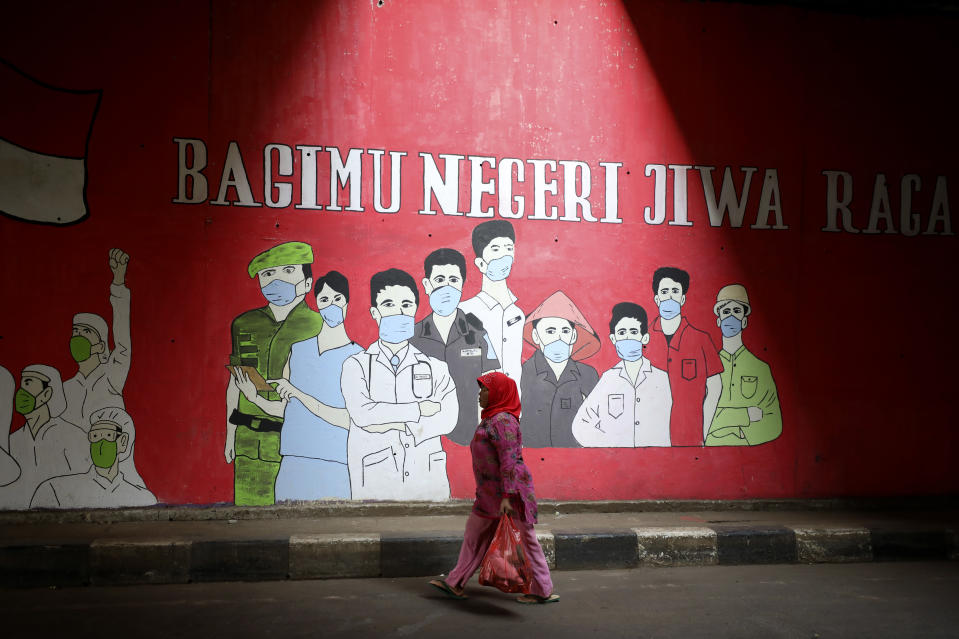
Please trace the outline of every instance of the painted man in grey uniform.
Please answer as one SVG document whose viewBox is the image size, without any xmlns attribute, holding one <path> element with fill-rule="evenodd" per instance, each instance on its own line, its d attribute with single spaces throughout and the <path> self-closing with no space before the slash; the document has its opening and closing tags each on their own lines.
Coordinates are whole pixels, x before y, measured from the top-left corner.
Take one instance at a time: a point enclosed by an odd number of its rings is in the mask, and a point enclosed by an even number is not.
<svg viewBox="0 0 959 639">
<path fill-rule="evenodd" d="M 466 276 L 465 256 L 453 249 L 442 248 L 431 253 L 424 261 L 425 276 L 422 282 L 433 312 L 417 323 L 411 343 L 424 354 L 446 362 L 455 387 L 459 405 L 459 413 L 456 426 L 447 436 L 457 444 L 468 446 L 479 420 L 476 379 L 485 372 L 499 368 L 500 364 L 481 321 L 474 315 L 457 308 Z"/>
</svg>

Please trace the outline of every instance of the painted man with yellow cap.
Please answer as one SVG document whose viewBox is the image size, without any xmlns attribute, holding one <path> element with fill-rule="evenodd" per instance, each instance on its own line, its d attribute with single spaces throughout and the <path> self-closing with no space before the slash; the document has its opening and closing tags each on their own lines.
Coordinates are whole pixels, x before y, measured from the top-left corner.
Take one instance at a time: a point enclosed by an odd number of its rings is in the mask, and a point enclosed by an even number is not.
<svg viewBox="0 0 959 639">
<path fill-rule="evenodd" d="M 521 379 L 523 406 L 521 425 L 524 447 L 580 447 L 572 432 L 573 420 L 583 402 L 600 380 L 595 368 L 580 362 L 601 350 L 599 338 L 574 303 L 560 290 L 549 297 L 527 317 L 524 329 L 524 339 L 538 349 L 523 363 Z"/>
<path fill-rule="evenodd" d="M 721 374 L 722 393 L 705 441 L 705 446 L 748 446 L 761 444 L 776 439 L 782 431 L 782 422 L 777 390 L 769 366 L 750 352 L 743 344 L 742 332 L 747 326 L 751 308 L 745 287 L 739 284 L 730 284 L 720 289 L 713 309 L 723 336 L 723 347 L 719 354 L 725 368 Z"/>
<path fill-rule="evenodd" d="M 316 336 L 323 326 L 322 316 L 308 307 L 304 301 L 313 284 L 312 272 L 313 252 L 309 244 L 298 242 L 285 242 L 255 256 L 248 266 L 249 277 L 258 279 L 259 287 L 268 304 L 239 315 L 231 325 L 232 351 L 229 362 L 232 367 L 251 366 L 265 379 L 278 379 L 284 377 L 284 370 L 293 344 Z M 274 485 L 280 466 L 280 434 L 282 419 L 266 412 L 242 393 L 235 377 L 231 376 L 227 386 L 226 401 L 227 415 L 225 453 L 226 462 L 234 464 L 234 500 L 237 505 L 269 505 L 275 502 Z M 281 397 L 274 391 L 259 390 L 259 396 L 266 400 L 279 401 Z M 240 370 L 234 368 L 245 383 L 248 377 Z"/>
</svg>

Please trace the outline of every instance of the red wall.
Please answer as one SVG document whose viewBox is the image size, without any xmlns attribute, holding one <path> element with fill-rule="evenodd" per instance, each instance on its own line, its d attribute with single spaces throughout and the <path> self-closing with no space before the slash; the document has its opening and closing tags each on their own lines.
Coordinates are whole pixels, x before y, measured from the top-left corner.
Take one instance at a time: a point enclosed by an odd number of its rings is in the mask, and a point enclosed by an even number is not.
<svg viewBox="0 0 959 639">
<path fill-rule="evenodd" d="M 163 503 L 206 503 L 232 500 L 232 468 L 223 461 L 225 371 L 231 319 L 263 301 L 245 272 L 251 257 L 282 241 L 301 240 L 313 244 L 316 274 L 335 268 L 350 278 L 352 299 L 346 322 L 352 338 L 365 347 L 377 334 L 367 306 L 370 274 L 394 266 L 421 278 L 423 257 L 446 245 L 473 259 L 469 232 L 481 220 L 464 215 L 423 215 L 422 153 L 584 161 L 591 166 L 593 214 L 608 212 L 602 162 L 618 162 L 618 224 L 515 219 L 517 256 L 510 285 L 527 314 L 556 289 L 568 293 L 605 343 L 588 363 L 601 373 L 617 361 L 605 330 L 613 303 L 631 299 L 654 313 L 650 278 L 657 266 L 680 265 L 693 277 L 684 313 L 720 344 L 712 308 L 718 288 L 733 282 L 745 283 L 754 307 L 745 341 L 773 370 L 783 409 L 783 436 L 754 448 L 544 449 L 527 453 L 540 498 L 579 499 L 800 497 L 953 493 L 959 486 L 951 465 L 957 451 L 951 367 L 959 357 L 953 326 L 957 237 L 900 233 L 900 180 L 909 173 L 922 179 L 911 205 L 926 230 L 939 175 L 954 203 L 959 185 L 955 19 L 947 16 L 857 16 L 722 3 L 652 2 L 377 2 L 215 2 L 207 4 L 30 3 L 0 22 L 0 58 L 54 87 L 103 90 L 87 151 L 89 218 L 63 228 L 0 218 L 2 285 L 0 363 L 16 374 L 29 363 L 52 363 L 68 377 L 76 370 L 67 349 L 72 313 L 87 309 L 109 317 L 107 251 L 116 245 L 131 254 L 128 281 L 133 301 L 133 366 L 123 396 L 137 423 L 137 463 L 148 486 Z M 178 167 L 176 138 L 202 139 L 209 150 L 210 199 L 215 199 L 228 143 L 238 142 L 257 202 L 263 202 L 263 147 L 270 143 L 404 151 L 400 212 L 386 215 L 373 211 L 372 157 L 363 154 L 362 212 L 176 203 Z M 643 209 L 654 204 L 654 179 L 644 174 L 648 164 L 711 165 L 717 197 L 726 166 L 741 188 L 744 167 L 755 167 L 743 227 L 710 226 L 698 170 L 688 172 L 688 226 L 646 224 Z M 851 173 L 853 225 L 867 228 L 877 173 L 885 175 L 894 226 L 876 234 L 827 231 L 826 170 Z M 785 230 L 753 229 L 765 169 L 777 169 Z M 469 497 L 473 482 L 466 449 L 448 444 L 453 497 Z M 469 162 L 462 162 L 459 212 L 469 212 Z M 318 202 L 329 204 L 329 165 L 320 160 Z M 532 165 L 526 164 L 527 183 L 514 187 L 532 214 Z M 479 273 L 470 269 L 463 298 L 479 290 Z M 672 173 L 666 197 L 666 221 L 674 219 Z M 300 162 L 297 154 L 292 201 L 300 202 Z M 561 174 L 558 196 L 547 195 L 547 205 L 563 206 Z M 429 311 L 423 295 L 417 319 Z"/>
</svg>

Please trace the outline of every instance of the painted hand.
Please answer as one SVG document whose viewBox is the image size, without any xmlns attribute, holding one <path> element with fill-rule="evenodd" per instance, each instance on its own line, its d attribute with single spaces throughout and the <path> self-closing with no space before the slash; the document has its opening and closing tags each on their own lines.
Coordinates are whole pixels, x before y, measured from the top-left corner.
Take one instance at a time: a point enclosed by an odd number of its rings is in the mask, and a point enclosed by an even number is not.
<svg viewBox="0 0 959 639">
<path fill-rule="evenodd" d="M 437 414 L 441 408 L 441 404 L 430 400 L 419 401 L 420 414 L 424 417 L 430 417 Z"/>
<path fill-rule="evenodd" d="M 110 250 L 109 255 L 109 260 L 110 268 L 113 273 L 113 284 L 118 285 L 123 285 L 125 281 L 125 275 L 130 256 L 120 249 L 115 248 Z"/>
<path fill-rule="evenodd" d="M 763 412 L 761 408 L 755 406 L 747 407 L 747 411 L 749 418 L 750 422 L 755 422 L 760 421 L 763 417 Z"/>
<path fill-rule="evenodd" d="M 301 391 L 294 386 L 292 384 L 288 379 L 282 378 L 276 379 L 265 380 L 269 383 L 277 383 L 276 390 L 277 392 L 283 400 L 288 400 L 299 397 Z"/>
<path fill-rule="evenodd" d="M 257 396 L 257 390 L 255 384 L 243 370 L 235 366 L 234 371 L 237 386 L 247 400 L 253 402 Z"/>
<path fill-rule="evenodd" d="M 235 432 L 228 431 L 225 444 L 224 455 L 227 464 L 233 463 L 235 456 Z"/>
</svg>

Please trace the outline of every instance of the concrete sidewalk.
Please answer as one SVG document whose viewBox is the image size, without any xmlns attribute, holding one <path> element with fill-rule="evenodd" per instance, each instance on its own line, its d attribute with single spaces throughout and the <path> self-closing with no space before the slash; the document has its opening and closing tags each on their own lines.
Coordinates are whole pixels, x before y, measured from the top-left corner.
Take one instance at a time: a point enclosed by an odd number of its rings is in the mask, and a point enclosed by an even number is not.
<svg viewBox="0 0 959 639">
<path fill-rule="evenodd" d="M 319 504 L 253 509 L 235 508 L 160 508 L 113 511 L 18 513 L 0 513 L 0 585 L 21 587 L 360 577 L 404 577 L 438 575 L 454 566 L 470 504 L 455 502 L 447 504 Z M 891 502 L 825 502 L 541 502 L 540 521 L 536 529 L 552 569 L 563 570 L 730 564 L 808 563 L 959 558 L 959 509 L 951 504 L 922 509 L 890 507 Z"/>
</svg>

